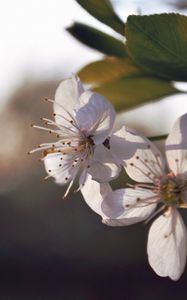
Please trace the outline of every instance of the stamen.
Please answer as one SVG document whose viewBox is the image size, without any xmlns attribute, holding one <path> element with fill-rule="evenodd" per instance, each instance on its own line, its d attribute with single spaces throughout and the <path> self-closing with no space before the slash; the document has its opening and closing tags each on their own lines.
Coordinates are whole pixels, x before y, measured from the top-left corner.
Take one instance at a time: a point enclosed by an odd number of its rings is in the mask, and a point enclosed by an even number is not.
<svg viewBox="0 0 187 300">
<path fill-rule="evenodd" d="M 175 160 L 177 167 L 177 174 L 179 174 L 179 170 L 181 169 L 179 163 L 179 159 L 177 157 Z"/>
<path fill-rule="evenodd" d="M 150 172 L 148 173 L 150 177 L 151 174 L 155 176 L 155 178 L 159 176 L 158 175 L 155 171 L 154 167 L 151 167 L 150 164 L 154 164 L 152 165 L 156 164 L 156 162 L 152 160 L 145 159 L 144 162 L 141 158 L 140 160 L 141 162 L 146 164 L 144 164 L 146 167 Z"/>
<path fill-rule="evenodd" d="M 61 198 L 66 199 L 67 196 L 74 182 L 74 179 L 72 179 L 69 184 L 67 189 L 63 197 Z"/>
<path fill-rule="evenodd" d="M 58 123 L 47 118 L 42 118 L 42 120 L 47 122 L 47 125 L 51 125 L 53 126 L 60 127 L 58 128 L 62 131 L 64 129 L 68 130 L 66 131 L 71 131 L 73 133 L 82 137 L 82 134 L 81 136 L 78 130 L 77 132 L 77 127 L 76 129 L 75 127 L 76 131 L 71 128 L 64 125 Z M 69 122 L 69 120 L 66 121 Z M 56 113 L 55 115 L 57 115 Z"/>
<path fill-rule="evenodd" d="M 59 132 L 56 130 L 50 130 L 52 129 L 49 130 L 48 128 L 36 125 L 31 126 L 34 128 L 40 129 L 46 131 L 50 132 L 48 133 L 53 133 L 57 134 Z"/>
<path fill-rule="evenodd" d="M 56 102 L 56 101 L 49 99 L 46 101 L 53 103 L 63 109 L 69 116 L 74 122 L 74 124 L 71 124 L 80 131 L 80 128 L 77 122 L 76 121 L 76 120 L 69 111 L 66 110 L 61 104 Z M 62 118 L 68 122 L 69 122 L 69 120 L 63 116 L 61 115 L 56 114 L 56 116 L 58 116 Z"/>
<path fill-rule="evenodd" d="M 136 169 L 140 171 L 141 174 L 142 172 L 142 174 L 153 182 L 154 182 L 155 178 L 152 178 L 150 175 L 152 174 L 150 172 L 146 173 L 139 167 L 133 163 L 130 163 L 130 166 L 132 166 L 136 168 Z"/>
<path fill-rule="evenodd" d="M 149 218 L 145 220 L 147 221 L 144 222 L 145 225 L 147 225 L 149 221 L 153 218 L 159 213 L 162 211 L 164 211 L 165 207 L 166 206 L 163 206 L 161 207 L 155 211 L 155 212 L 151 214 Z"/>
</svg>

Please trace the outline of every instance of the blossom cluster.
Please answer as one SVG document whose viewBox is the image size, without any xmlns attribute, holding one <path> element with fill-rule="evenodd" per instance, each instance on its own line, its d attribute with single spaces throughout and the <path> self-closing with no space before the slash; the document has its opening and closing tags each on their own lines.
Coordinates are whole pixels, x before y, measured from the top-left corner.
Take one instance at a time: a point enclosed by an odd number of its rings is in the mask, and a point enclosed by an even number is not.
<svg viewBox="0 0 187 300">
<path fill-rule="evenodd" d="M 185 267 L 187 252 L 187 234 L 186 229 L 177 208 L 187 208 L 187 113 L 177 119 L 171 132 L 166 140 L 165 149 L 165 156 L 157 149 L 155 145 L 142 134 L 125 126 L 113 133 L 115 118 L 115 112 L 112 104 L 99 94 L 89 91 L 85 91 L 78 77 L 74 76 L 70 79 L 64 80 L 57 88 L 54 100 L 46 99 L 54 105 L 54 120 L 43 118 L 45 126 L 32 126 L 56 134 L 58 141 L 43 144 L 28 153 L 43 151 L 43 160 L 48 177 L 53 177 L 57 184 L 63 185 L 68 184 L 64 197 L 68 194 L 76 178 L 79 177 L 79 187 L 76 191 L 80 190 L 86 202 L 96 213 L 100 215 L 104 224 L 112 226 L 124 226 L 144 221 L 148 222 L 154 218 L 148 236 L 147 250 L 149 263 L 155 272 L 160 276 L 168 276 L 173 280 L 178 280 L 183 272 Z M 109 183 L 119 175 L 121 168 L 124 168 L 129 177 L 133 180 L 134 184 L 126 184 L 124 188 L 113 191 Z"/>
</svg>

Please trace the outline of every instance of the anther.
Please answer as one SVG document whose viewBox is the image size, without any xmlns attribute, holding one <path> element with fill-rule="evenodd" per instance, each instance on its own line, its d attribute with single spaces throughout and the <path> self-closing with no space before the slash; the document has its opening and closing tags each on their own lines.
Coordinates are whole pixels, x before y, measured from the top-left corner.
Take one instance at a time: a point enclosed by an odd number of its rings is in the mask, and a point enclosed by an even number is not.
<svg viewBox="0 0 187 300">
<path fill-rule="evenodd" d="M 134 166 L 134 163 L 130 163 L 131 166 Z"/>
<path fill-rule="evenodd" d="M 49 174 L 51 171 L 52 170 L 48 170 Z"/>
<path fill-rule="evenodd" d="M 136 156 L 136 159 L 139 159 L 139 156 Z"/>
<path fill-rule="evenodd" d="M 59 167 L 63 166 L 61 165 L 63 164 L 59 164 Z"/>
</svg>

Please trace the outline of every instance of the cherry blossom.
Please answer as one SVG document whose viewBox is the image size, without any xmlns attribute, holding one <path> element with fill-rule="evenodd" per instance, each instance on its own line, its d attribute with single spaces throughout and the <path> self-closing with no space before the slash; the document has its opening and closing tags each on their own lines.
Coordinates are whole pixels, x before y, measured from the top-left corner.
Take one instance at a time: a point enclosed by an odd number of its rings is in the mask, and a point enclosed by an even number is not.
<svg viewBox="0 0 187 300">
<path fill-rule="evenodd" d="M 107 181 L 115 177 L 119 171 L 119 167 L 114 162 L 109 148 L 109 139 L 115 119 L 115 112 L 112 105 L 106 99 L 100 95 L 89 91 L 85 91 L 79 78 L 74 76 L 70 79 L 67 79 L 61 82 L 56 91 L 55 100 L 47 99 L 46 100 L 53 103 L 54 109 L 54 120 L 42 118 L 46 126 L 41 126 L 33 125 L 33 127 L 43 130 L 55 135 L 58 140 L 55 142 L 51 142 L 42 144 L 37 148 L 30 151 L 29 153 L 33 153 L 37 151 L 42 151 L 44 156 L 42 160 L 44 161 L 45 168 L 48 174 L 47 178 L 54 177 L 57 184 L 63 185 L 69 183 L 68 188 L 64 196 L 67 195 L 77 175 L 79 175 L 79 183 L 80 189 L 84 184 L 87 173 L 92 174 L 93 178 L 101 182 Z"/>
<path fill-rule="evenodd" d="M 96 212 L 101 215 L 103 223 L 112 226 L 122 226 L 129 225 L 146 220 L 146 223 L 156 216 L 159 215 L 153 222 L 149 231 L 147 249 L 149 263 L 155 272 L 160 276 L 168 276 L 173 280 L 178 280 L 183 272 L 185 266 L 187 253 L 187 234 L 185 226 L 177 208 L 187 208 L 187 113 L 176 121 L 173 128 L 166 141 L 166 161 L 155 145 L 142 135 L 125 127 L 114 134 L 111 138 L 111 148 L 117 158 L 123 165 L 129 177 L 136 183 L 132 184 L 127 184 L 126 188 L 120 189 L 113 191 L 108 187 L 103 190 L 102 186 L 95 182 L 89 177 L 85 186 L 82 192 L 85 199 L 89 206 Z M 97 194 L 98 199 L 93 208 L 88 189 L 91 185 L 95 190 L 95 199 Z"/>
</svg>

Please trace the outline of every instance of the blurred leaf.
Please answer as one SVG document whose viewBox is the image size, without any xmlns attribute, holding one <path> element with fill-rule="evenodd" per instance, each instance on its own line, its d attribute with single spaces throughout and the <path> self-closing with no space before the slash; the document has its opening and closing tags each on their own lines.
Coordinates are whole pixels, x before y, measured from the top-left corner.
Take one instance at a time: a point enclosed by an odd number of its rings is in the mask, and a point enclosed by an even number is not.
<svg viewBox="0 0 187 300">
<path fill-rule="evenodd" d="M 123 22 L 115 12 L 109 0 L 76 0 L 84 9 L 97 19 L 107 25 L 114 29 L 116 31 L 124 36 L 124 28 L 125 24 Z"/>
<path fill-rule="evenodd" d="M 78 74 L 81 80 L 86 83 L 99 84 L 105 83 L 116 79 L 121 77 L 128 76 L 135 74 L 139 74 L 142 73 L 140 69 L 137 68 L 129 58 L 121 58 L 111 57 L 107 57 L 102 60 L 101 60 L 91 63 L 80 70 Z"/>
<path fill-rule="evenodd" d="M 113 37 L 91 27 L 84 24 L 79 23 L 75 22 L 72 26 L 67 28 L 67 31 L 70 33 L 77 39 L 84 44 L 101 52 L 108 55 L 122 57 L 126 57 L 127 55 L 126 50 L 124 45 L 120 40 L 113 38 Z"/>
<path fill-rule="evenodd" d="M 139 16 L 129 16 L 127 21 L 126 28 L 127 47 L 130 57 L 139 65 L 144 69 L 151 71 L 152 73 L 171 80 L 179 80 L 183 81 L 187 80 L 187 17 L 177 14 L 159 14 L 161 15 Z"/>
<path fill-rule="evenodd" d="M 153 78 L 155 77 L 139 76 L 134 77 L 122 78 L 121 79 L 104 84 L 98 87 L 93 90 L 101 94 L 111 101 L 117 110 L 123 110 L 130 109 L 142 104 L 149 102 L 153 100 L 157 100 L 162 97 L 167 96 L 179 92 L 170 82 L 163 80 Z"/>
</svg>

